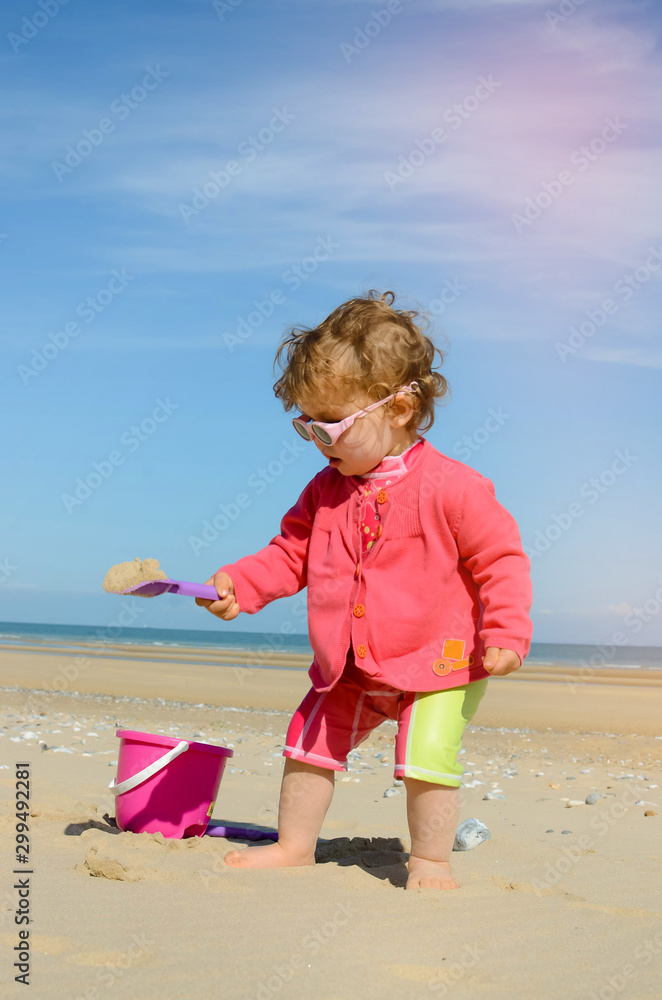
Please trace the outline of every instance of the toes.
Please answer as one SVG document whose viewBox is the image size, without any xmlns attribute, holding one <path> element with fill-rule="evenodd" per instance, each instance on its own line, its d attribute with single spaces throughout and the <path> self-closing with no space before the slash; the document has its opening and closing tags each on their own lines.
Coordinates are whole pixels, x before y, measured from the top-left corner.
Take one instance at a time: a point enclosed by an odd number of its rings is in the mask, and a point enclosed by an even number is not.
<svg viewBox="0 0 662 1000">
<path fill-rule="evenodd" d="M 225 863 L 230 866 L 241 866 L 242 862 L 242 852 L 238 850 L 232 850 L 225 855 L 224 858 Z"/>
</svg>

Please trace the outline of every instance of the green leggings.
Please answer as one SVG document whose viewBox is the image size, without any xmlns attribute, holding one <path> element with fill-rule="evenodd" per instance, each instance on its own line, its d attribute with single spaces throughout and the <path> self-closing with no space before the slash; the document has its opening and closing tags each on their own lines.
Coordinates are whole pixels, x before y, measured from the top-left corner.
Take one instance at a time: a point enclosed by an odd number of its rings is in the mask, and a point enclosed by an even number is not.
<svg viewBox="0 0 662 1000">
<path fill-rule="evenodd" d="M 458 759 L 462 736 L 468 722 L 472 719 L 485 692 L 489 678 L 483 678 L 460 687 L 433 692 L 414 693 L 408 706 L 400 712 L 398 734 L 396 741 L 395 772 L 397 777 L 411 777 L 430 782 L 456 786 L 460 786 L 463 768 Z"/>
</svg>

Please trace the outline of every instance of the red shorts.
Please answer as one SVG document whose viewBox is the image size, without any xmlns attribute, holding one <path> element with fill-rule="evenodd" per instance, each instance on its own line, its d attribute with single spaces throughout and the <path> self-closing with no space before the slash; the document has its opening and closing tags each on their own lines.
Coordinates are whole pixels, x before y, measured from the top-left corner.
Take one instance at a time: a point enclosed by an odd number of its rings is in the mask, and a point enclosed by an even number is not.
<svg viewBox="0 0 662 1000">
<path fill-rule="evenodd" d="M 433 692 L 404 692 L 371 678 L 357 667 L 350 647 L 345 668 L 338 683 L 328 692 L 318 692 L 312 687 L 295 713 L 288 728 L 283 755 L 324 768 L 340 771 L 347 771 L 347 754 L 367 739 L 370 733 L 387 718 L 398 722 L 395 746 L 394 778 L 412 777 L 429 782 L 460 786 L 463 769 L 457 758 L 464 729 L 473 716 L 486 689 L 488 677 L 459 687 Z"/>
</svg>

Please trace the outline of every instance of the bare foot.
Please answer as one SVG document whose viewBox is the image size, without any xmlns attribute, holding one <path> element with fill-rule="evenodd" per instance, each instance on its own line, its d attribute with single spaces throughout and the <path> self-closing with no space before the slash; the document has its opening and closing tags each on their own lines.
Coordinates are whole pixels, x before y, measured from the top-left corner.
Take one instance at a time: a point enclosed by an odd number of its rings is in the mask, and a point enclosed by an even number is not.
<svg viewBox="0 0 662 1000">
<path fill-rule="evenodd" d="M 405 888 L 410 889 L 454 889 L 459 888 L 459 884 L 451 873 L 450 862 L 443 861 L 432 861 L 410 855 L 408 865 L 409 876 Z"/>
<path fill-rule="evenodd" d="M 240 850 L 236 849 L 228 852 L 224 857 L 224 861 L 228 866 L 254 868 L 281 867 L 315 865 L 315 859 L 314 854 L 306 855 L 283 847 L 279 841 L 268 845 L 252 847 Z"/>
</svg>

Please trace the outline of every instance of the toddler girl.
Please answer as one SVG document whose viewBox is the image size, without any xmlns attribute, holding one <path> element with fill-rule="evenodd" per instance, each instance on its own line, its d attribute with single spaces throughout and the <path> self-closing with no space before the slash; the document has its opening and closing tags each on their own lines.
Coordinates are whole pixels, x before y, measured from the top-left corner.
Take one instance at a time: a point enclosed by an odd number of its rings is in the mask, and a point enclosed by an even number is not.
<svg viewBox="0 0 662 1000">
<path fill-rule="evenodd" d="M 433 425 L 435 401 L 449 392 L 445 377 L 432 369 L 436 348 L 414 321 L 419 313 L 393 309 L 394 293 L 370 293 L 342 304 L 315 329 L 293 329 L 275 355 L 284 372 L 273 388 L 286 408 L 302 411 L 292 422 L 302 438 L 315 444 L 328 464 L 311 480 L 281 522 L 281 531 L 261 550 L 222 567 L 209 581 L 218 591 L 219 601 L 196 600 L 223 620 L 257 612 L 269 602 L 307 588 L 308 630 L 314 657 L 309 673 L 313 685 L 288 724 L 276 843 L 227 852 L 226 864 L 241 867 L 313 865 L 318 835 L 333 794 L 335 772 L 347 770 L 347 755 L 387 718 L 397 720 L 394 777 L 404 780 L 411 845 L 407 888 L 458 888 L 449 864 L 458 818 L 462 766 L 457 762 L 463 731 L 480 703 L 490 675 L 505 675 L 519 668 L 529 651 L 532 632 L 530 567 L 514 518 L 496 499 L 492 482 L 474 469 L 441 453 L 421 434 Z"/>
</svg>

